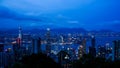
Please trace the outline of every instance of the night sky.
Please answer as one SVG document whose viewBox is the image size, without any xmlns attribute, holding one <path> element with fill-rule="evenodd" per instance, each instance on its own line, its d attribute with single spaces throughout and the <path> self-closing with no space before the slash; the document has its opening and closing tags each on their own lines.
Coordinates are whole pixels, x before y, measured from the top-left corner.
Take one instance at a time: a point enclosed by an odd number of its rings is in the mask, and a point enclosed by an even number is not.
<svg viewBox="0 0 120 68">
<path fill-rule="evenodd" d="M 112 30 L 119 31 L 118 29 L 120 29 L 120 0 L 0 0 L 0 28 L 16 28 L 19 26 L 21 26 L 28 29 L 33 28 L 48 27 L 61 28 L 65 27 L 70 28 L 83 28 L 87 30 L 95 30 L 108 29 Z"/>
</svg>

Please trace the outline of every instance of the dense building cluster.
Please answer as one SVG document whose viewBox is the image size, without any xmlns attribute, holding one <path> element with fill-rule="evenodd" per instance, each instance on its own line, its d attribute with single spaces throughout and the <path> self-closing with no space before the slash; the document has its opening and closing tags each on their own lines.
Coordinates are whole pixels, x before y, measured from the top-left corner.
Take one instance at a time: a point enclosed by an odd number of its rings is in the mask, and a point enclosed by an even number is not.
<svg viewBox="0 0 120 68">
<path fill-rule="evenodd" d="M 21 27 L 19 27 L 19 31 L 18 35 L 16 34 L 12 34 L 0 35 L 0 67 L 2 68 L 7 67 L 11 67 L 13 66 L 15 62 L 17 62 L 23 58 L 21 57 L 28 56 L 29 56 L 33 54 L 37 54 L 41 53 L 45 54 L 53 59 L 58 63 L 59 63 L 63 66 L 66 67 L 66 63 L 68 67 L 71 66 L 69 62 L 73 62 L 72 61 L 81 59 L 85 54 L 89 54 L 94 57 L 98 57 L 103 58 L 114 60 L 119 60 L 120 58 L 120 40 L 118 39 L 112 39 L 112 41 L 107 41 L 101 40 L 101 37 L 106 38 L 108 35 L 114 37 L 112 34 L 104 35 L 103 37 L 103 33 L 100 38 L 99 34 L 89 33 L 85 34 L 87 33 L 81 34 L 83 33 L 60 33 L 52 34 L 52 33 L 50 29 L 51 28 L 47 28 L 46 33 L 44 35 L 36 34 L 28 34 L 22 33 L 22 31 Z M 119 37 L 118 34 L 117 37 Z M 102 43 L 103 41 L 104 43 L 104 44 Z"/>
</svg>

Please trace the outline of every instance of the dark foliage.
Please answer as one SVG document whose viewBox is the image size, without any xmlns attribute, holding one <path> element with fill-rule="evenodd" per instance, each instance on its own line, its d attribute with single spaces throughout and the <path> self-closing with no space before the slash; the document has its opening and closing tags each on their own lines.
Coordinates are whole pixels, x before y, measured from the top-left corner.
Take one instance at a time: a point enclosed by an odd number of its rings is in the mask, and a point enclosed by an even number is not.
<svg viewBox="0 0 120 68">
<path fill-rule="evenodd" d="M 60 64 L 57 63 L 52 59 L 48 56 L 47 56 L 44 54 L 38 53 L 40 54 L 33 54 L 29 56 L 24 56 L 20 61 L 15 63 L 13 67 L 14 68 L 62 68 Z M 115 61 L 109 60 L 111 59 L 106 60 L 105 58 L 101 58 L 97 57 L 97 58 L 92 56 L 89 54 L 86 55 L 86 53 L 81 59 L 74 61 L 71 63 L 69 63 L 73 65 L 69 67 L 72 68 L 119 68 L 120 64 L 120 61 L 119 60 Z"/>
<path fill-rule="evenodd" d="M 42 53 L 38 54 L 33 54 L 29 56 L 25 56 L 21 59 L 23 60 L 21 60 L 17 63 L 14 64 L 13 68 L 61 68 L 61 66 L 55 62 L 55 61 L 44 54 L 40 54 Z"/>
<path fill-rule="evenodd" d="M 105 58 L 101 58 L 97 57 L 98 58 L 92 57 L 92 56 L 88 54 L 89 55 L 84 55 L 83 58 L 80 59 L 73 62 L 73 68 L 119 68 L 120 63 L 119 59 L 118 61 L 106 60 Z"/>
</svg>

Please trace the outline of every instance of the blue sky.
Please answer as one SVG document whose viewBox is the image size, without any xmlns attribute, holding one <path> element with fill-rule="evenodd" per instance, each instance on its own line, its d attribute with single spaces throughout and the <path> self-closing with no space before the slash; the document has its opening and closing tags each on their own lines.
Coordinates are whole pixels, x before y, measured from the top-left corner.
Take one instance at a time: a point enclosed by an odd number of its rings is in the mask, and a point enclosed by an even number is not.
<svg viewBox="0 0 120 68">
<path fill-rule="evenodd" d="M 88 30 L 94 30 L 107 29 L 116 30 L 120 29 L 120 1 L 118 0 L 16 0 L 0 0 L 0 28 L 17 28 L 18 26 L 34 28 L 38 28 L 46 26 L 51 27 L 60 28 L 65 27 L 74 28 L 78 28 L 78 27 L 87 29 Z"/>
</svg>

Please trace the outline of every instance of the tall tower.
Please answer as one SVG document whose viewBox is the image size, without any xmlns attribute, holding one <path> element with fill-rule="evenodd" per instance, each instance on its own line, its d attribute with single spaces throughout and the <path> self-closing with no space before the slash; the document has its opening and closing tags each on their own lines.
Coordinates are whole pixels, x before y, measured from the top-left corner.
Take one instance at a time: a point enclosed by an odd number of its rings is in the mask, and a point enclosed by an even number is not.
<svg viewBox="0 0 120 68">
<path fill-rule="evenodd" d="M 50 32 L 50 28 L 47 28 L 46 41 L 47 42 L 46 47 L 46 53 L 49 54 L 50 54 L 51 50 L 51 45 Z"/>
<path fill-rule="evenodd" d="M 89 47 L 89 54 L 93 56 L 94 57 L 96 57 L 96 50 L 95 45 L 96 41 L 94 36 L 92 34 L 91 39 L 91 47 Z"/>
<path fill-rule="evenodd" d="M 83 54 L 86 54 L 86 39 L 85 37 L 82 41 L 83 49 Z"/>
<path fill-rule="evenodd" d="M 22 39 L 22 30 L 20 26 L 19 28 L 19 33 L 18 38 Z"/>
<path fill-rule="evenodd" d="M 39 37 L 37 41 L 37 48 L 39 54 L 42 50 L 41 49 L 41 38 Z"/>
<path fill-rule="evenodd" d="M 59 42 L 63 43 L 64 41 L 64 40 L 63 36 L 60 36 L 61 41 Z"/>
<path fill-rule="evenodd" d="M 83 45 L 80 45 L 78 48 L 78 59 L 82 58 L 84 53 L 84 49 Z"/>
<path fill-rule="evenodd" d="M 78 59 L 82 58 L 85 53 L 86 55 L 86 38 L 85 38 L 83 39 L 82 40 L 80 46 L 78 48 Z"/>
<path fill-rule="evenodd" d="M 19 32 L 17 40 L 17 44 L 19 45 L 19 48 L 22 44 L 22 30 L 20 26 L 19 28 Z"/>
<path fill-rule="evenodd" d="M 92 34 L 91 38 L 92 36 L 91 44 L 94 49 L 95 47 L 95 41 L 96 41 L 94 36 Z"/>
</svg>

